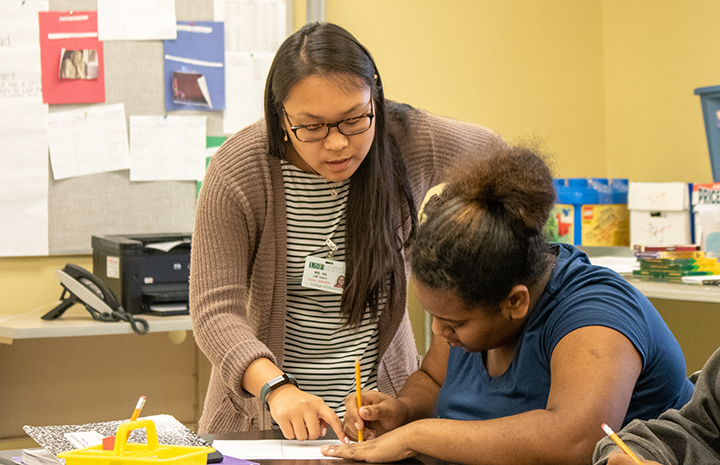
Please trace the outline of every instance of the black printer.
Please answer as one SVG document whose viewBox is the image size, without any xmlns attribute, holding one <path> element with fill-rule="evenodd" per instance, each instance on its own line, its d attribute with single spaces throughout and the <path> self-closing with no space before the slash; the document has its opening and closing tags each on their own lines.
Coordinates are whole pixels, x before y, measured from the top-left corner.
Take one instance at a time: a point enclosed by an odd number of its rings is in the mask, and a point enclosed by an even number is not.
<svg viewBox="0 0 720 465">
<path fill-rule="evenodd" d="M 92 236 L 93 260 L 93 273 L 114 292 L 126 312 L 133 314 L 146 313 L 158 315 L 171 315 L 188 314 L 190 253 L 191 247 L 191 234 L 172 234 L 120 235 Z"/>
</svg>

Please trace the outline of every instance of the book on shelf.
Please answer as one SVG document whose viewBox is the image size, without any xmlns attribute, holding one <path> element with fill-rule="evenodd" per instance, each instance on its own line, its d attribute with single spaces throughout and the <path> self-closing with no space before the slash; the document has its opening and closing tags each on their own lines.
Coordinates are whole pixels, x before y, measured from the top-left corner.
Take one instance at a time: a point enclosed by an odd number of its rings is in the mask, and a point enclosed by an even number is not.
<svg viewBox="0 0 720 465">
<path fill-rule="evenodd" d="M 700 246 L 695 244 L 686 244 L 684 245 L 669 245 L 665 246 L 661 245 L 634 245 L 633 248 L 634 252 L 691 252 L 700 250 Z"/>
<path fill-rule="evenodd" d="M 705 285 L 716 286 L 720 286 L 720 274 L 716 275 L 704 276 L 686 276 L 682 277 L 682 283 L 686 284 Z"/>
<path fill-rule="evenodd" d="M 699 259 L 706 258 L 706 253 L 703 251 L 648 251 L 644 252 L 636 251 L 633 253 L 638 260 L 651 259 Z"/>
</svg>

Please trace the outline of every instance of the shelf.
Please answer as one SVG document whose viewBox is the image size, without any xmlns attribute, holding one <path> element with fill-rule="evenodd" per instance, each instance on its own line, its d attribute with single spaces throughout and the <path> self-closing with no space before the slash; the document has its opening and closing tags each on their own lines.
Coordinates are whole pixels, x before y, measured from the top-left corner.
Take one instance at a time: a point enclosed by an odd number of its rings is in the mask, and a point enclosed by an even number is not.
<svg viewBox="0 0 720 465">
<path fill-rule="evenodd" d="M 649 298 L 672 300 L 716 303 L 720 303 L 720 286 L 696 285 L 691 284 L 669 283 L 633 279 L 631 275 L 623 275 L 628 282 Z M 578 248 L 586 253 L 592 263 L 594 259 L 614 257 L 626 259 L 634 258 L 633 251 L 627 247 L 592 247 L 582 246 Z"/>
<path fill-rule="evenodd" d="M 125 334 L 134 334 L 131 326 L 126 322 L 102 322 L 93 320 L 88 312 L 81 306 L 76 306 L 66 311 L 59 319 L 50 321 L 42 320 L 41 316 L 50 309 L 43 309 L 19 315 L 13 315 L 0 319 L 0 343 L 11 344 L 13 340 L 18 339 L 49 338 Z M 187 331 L 192 329 L 191 319 L 189 315 L 167 317 L 147 315 L 138 315 L 149 322 L 149 333 L 160 332 Z"/>
<path fill-rule="evenodd" d="M 648 298 L 654 298 L 672 300 L 720 303 L 720 286 L 716 286 L 685 284 L 674 283 L 652 282 L 633 279 L 629 277 L 625 279 L 629 282 Z"/>
</svg>

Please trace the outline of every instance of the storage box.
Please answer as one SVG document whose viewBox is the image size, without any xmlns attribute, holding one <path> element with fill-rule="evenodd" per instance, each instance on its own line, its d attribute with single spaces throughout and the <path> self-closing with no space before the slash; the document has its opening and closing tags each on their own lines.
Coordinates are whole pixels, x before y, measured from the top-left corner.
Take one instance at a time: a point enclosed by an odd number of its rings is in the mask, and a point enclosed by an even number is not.
<svg viewBox="0 0 720 465">
<path fill-rule="evenodd" d="M 558 201 L 551 212 L 547 227 L 549 241 L 588 246 L 629 246 L 629 220 L 625 180 L 610 180 L 603 178 L 573 178 L 569 179 L 554 179 L 558 197 Z"/>
<path fill-rule="evenodd" d="M 692 191 L 692 200 L 696 243 L 700 245 L 702 250 L 713 253 L 716 256 L 720 254 L 720 183 L 704 183 L 702 184 L 694 184 Z"/>
<path fill-rule="evenodd" d="M 700 96 L 706 135 L 712 170 L 713 177 L 713 181 L 720 182 L 720 86 L 710 86 L 695 89 L 694 93 Z"/>
<path fill-rule="evenodd" d="M 693 243 L 691 224 L 690 197 L 689 185 L 685 183 L 659 183 L 629 182 L 628 207 L 630 211 L 630 245 L 668 245 L 689 244 Z"/>
<path fill-rule="evenodd" d="M 121 424 L 116 435 L 114 450 L 103 450 L 103 445 L 74 450 L 58 454 L 59 458 L 65 459 L 66 465 L 206 465 L 208 453 L 215 451 L 212 447 L 159 445 L 156 427 L 153 421 L 148 418 Z M 133 429 L 143 428 L 147 430 L 147 444 L 126 443 L 127 437 Z"/>
</svg>

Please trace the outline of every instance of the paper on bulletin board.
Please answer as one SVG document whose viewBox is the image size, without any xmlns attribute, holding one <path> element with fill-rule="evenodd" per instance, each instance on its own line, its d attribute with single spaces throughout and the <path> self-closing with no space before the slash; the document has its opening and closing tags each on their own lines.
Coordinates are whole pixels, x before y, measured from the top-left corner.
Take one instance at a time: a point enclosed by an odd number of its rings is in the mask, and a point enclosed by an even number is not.
<svg viewBox="0 0 720 465">
<path fill-rule="evenodd" d="M 285 0 L 214 0 L 214 20 L 225 22 L 225 50 L 229 52 L 269 52 L 274 53 L 287 36 L 286 25 L 286 7 Z"/>
<path fill-rule="evenodd" d="M 55 180 L 90 174 L 128 169 L 130 162 L 124 104 L 112 104 L 114 105 L 95 106 L 63 112 L 55 112 L 48 115 L 48 140 L 53 176 Z"/>
<path fill-rule="evenodd" d="M 164 181 L 187 180 L 195 181 L 203 179 L 205 168 L 206 116 L 132 116 L 130 118 L 130 152 L 131 156 L 130 173 L 130 181 Z"/>
<path fill-rule="evenodd" d="M 178 110 L 221 110 L 225 108 L 224 29 L 222 22 L 195 21 L 178 21 L 177 26 L 177 39 L 164 41 L 165 99 L 165 107 L 167 111 Z"/>
<path fill-rule="evenodd" d="M 2 227 L 0 227 L 0 256 L 23 256 L 46 255 L 48 251 L 48 206 L 47 133 L 46 124 L 48 106 L 42 103 L 38 17 L 38 12 L 48 10 L 48 1 L 29 0 L 25 1 L 0 1 L 0 114 L 8 115 L 0 126 L 0 138 L 2 145 L 0 152 L 0 215 Z"/>
<path fill-rule="evenodd" d="M 163 40 L 176 38 L 176 21 L 174 0 L 97 0 L 98 24 L 99 39 L 103 41 L 124 40 Z"/>
<path fill-rule="evenodd" d="M 97 11 L 75 11 L 69 12 L 51 11 L 39 13 L 43 101 L 50 104 L 95 103 L 105 102 L 104 67 L 103 43 L 98 40 Z"/>
<path fill-rule="evenodd" d="M 266 79 L 274 54 L 269 52 L 244 53 L 238 52 L 227 52 L 226 57 L 226 81 L 234 84 L 226 89 L 226 107 L 223 113 L 223 133 L 232 134 L 262 117 L 264 113 L 263 105 L 264 89 Z"/>
</svg>

